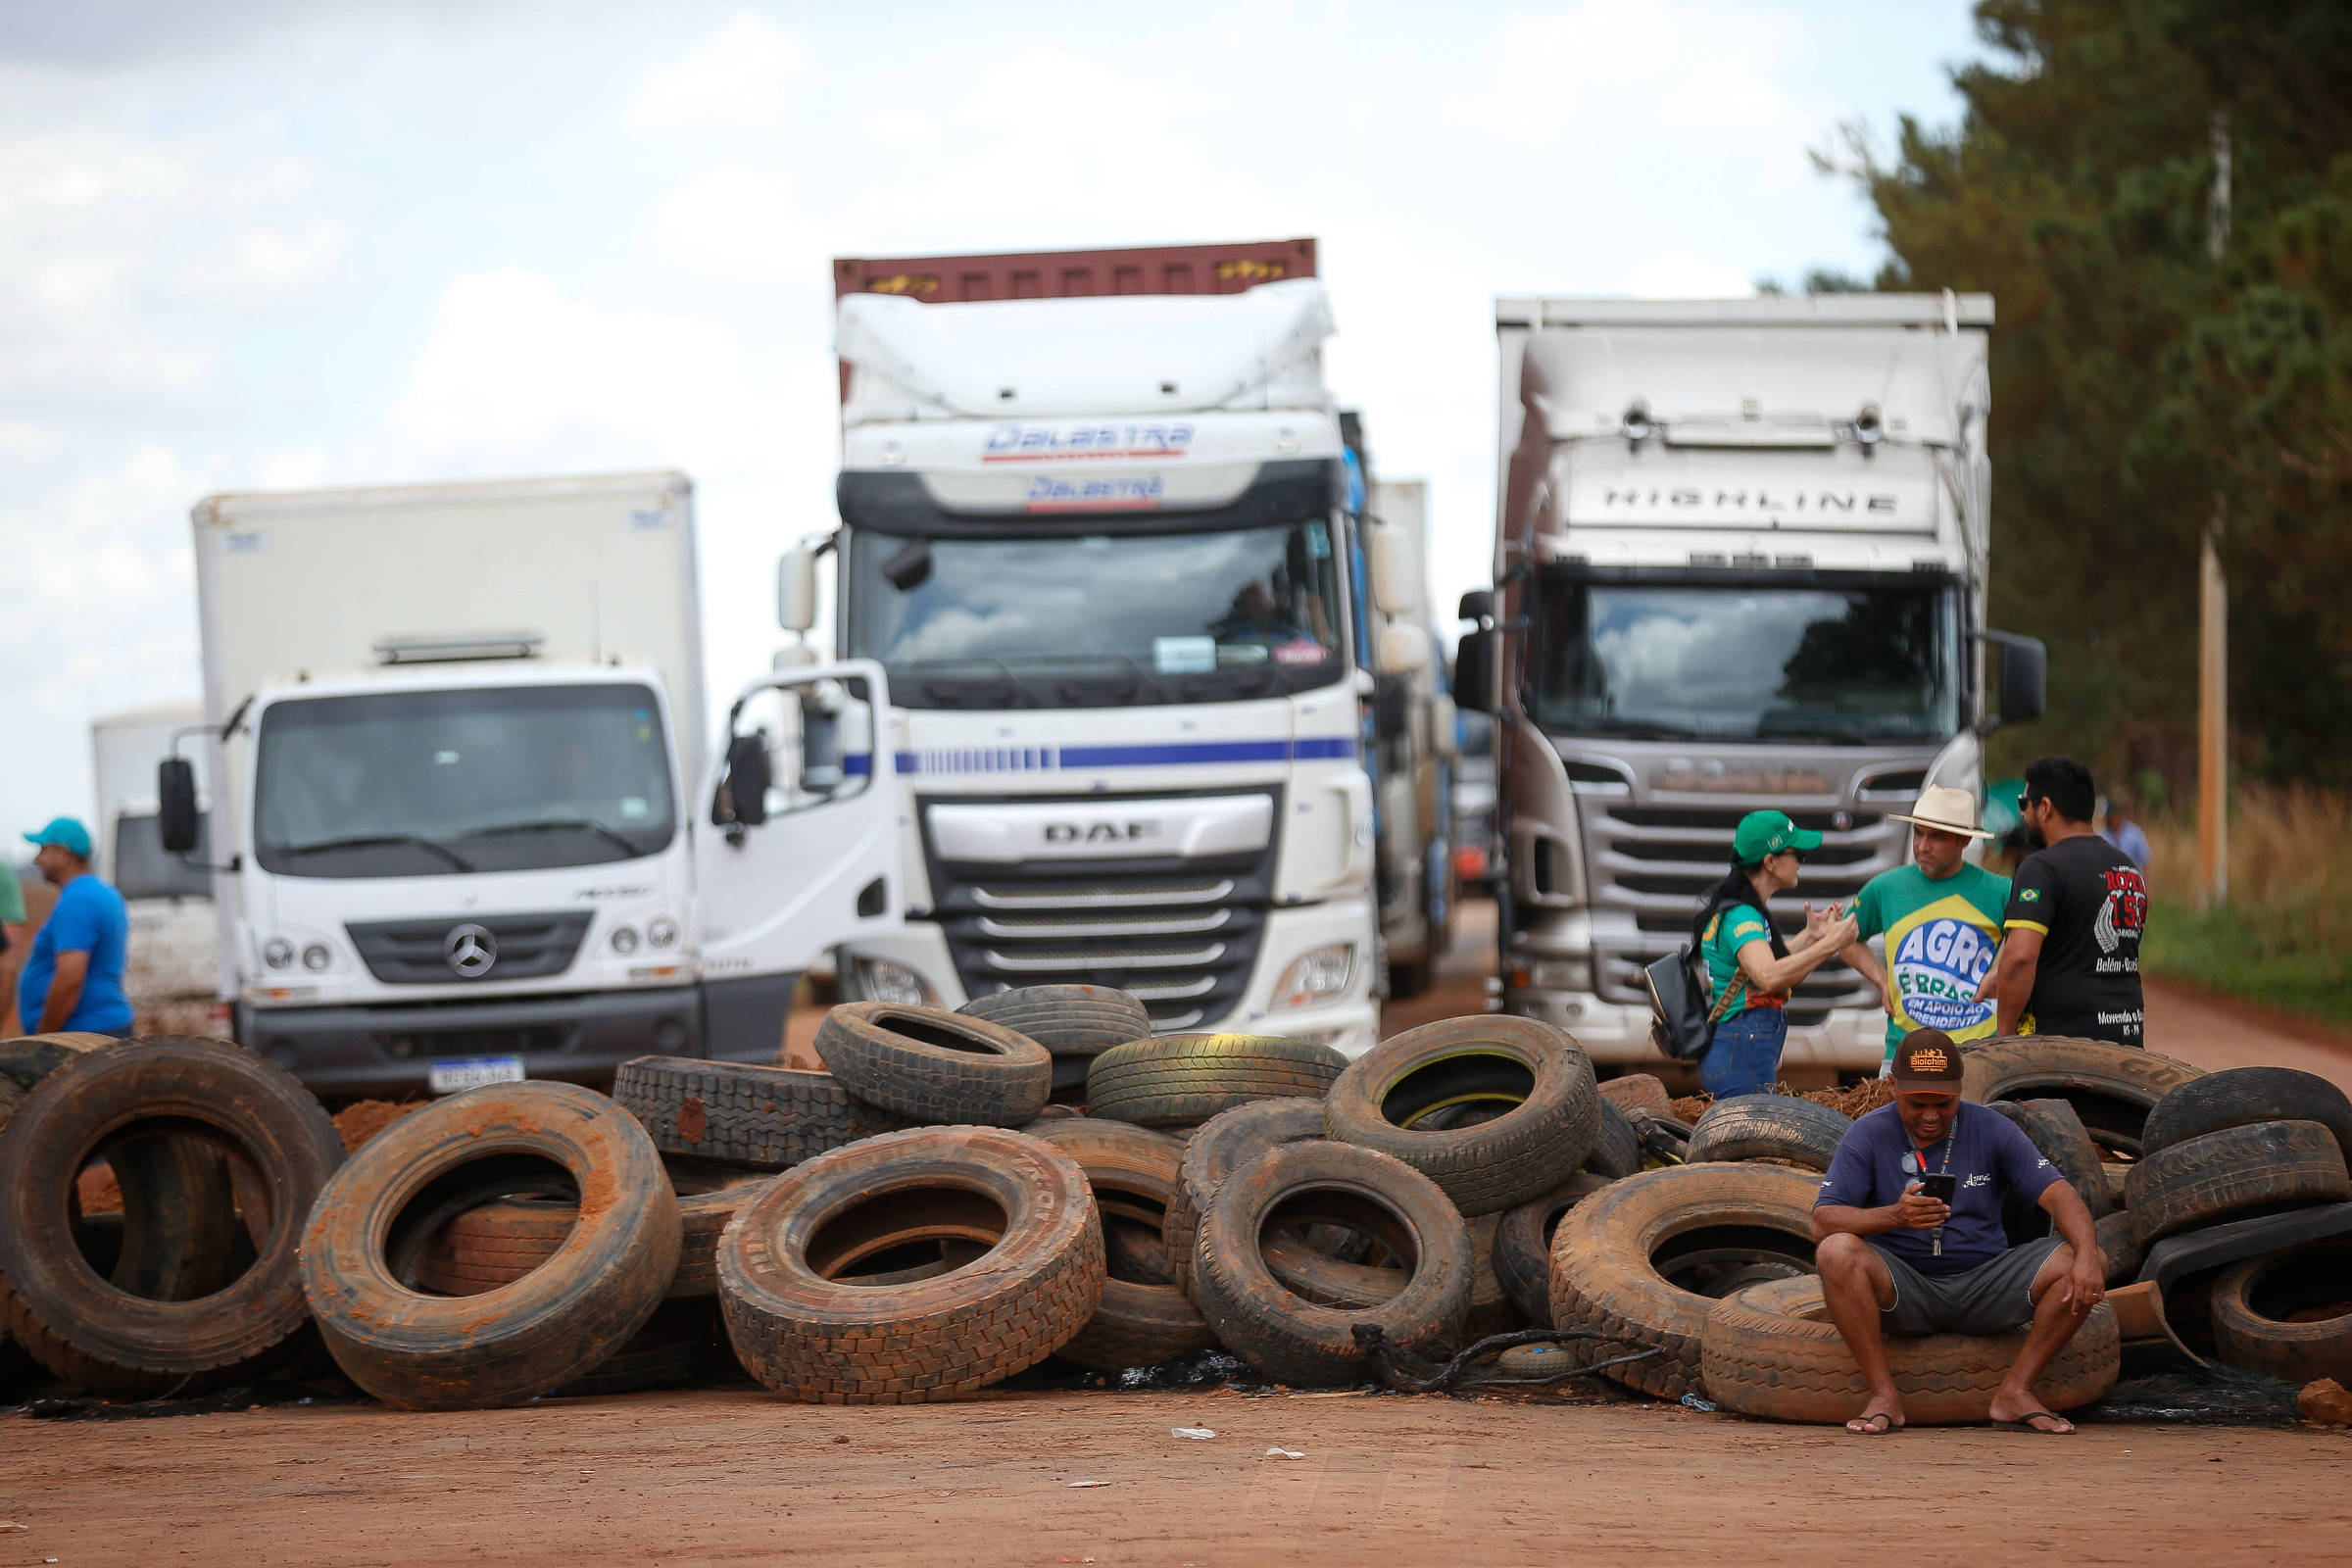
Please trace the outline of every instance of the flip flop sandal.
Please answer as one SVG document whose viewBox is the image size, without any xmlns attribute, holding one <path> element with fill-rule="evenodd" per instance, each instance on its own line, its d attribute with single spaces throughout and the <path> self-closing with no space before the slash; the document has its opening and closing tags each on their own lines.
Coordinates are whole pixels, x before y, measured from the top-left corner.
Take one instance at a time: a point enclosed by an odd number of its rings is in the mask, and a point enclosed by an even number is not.
<svg viewBox="0 0 2352 1568">
<path fill-rule="evenodd" d="M 2062 1428 L 2041 1428 L 2032 1424 L 2040 1419 L 2059 1421 L 2066 1419 L 2046 1410 L 2036 1410 L 2017 1418 L 1992 1423 L 1997 1426 L 2015 1428 L 2034 1435 L 2047 1436 L 2063 1436 L 2074 1435 L 2078 1429 L 2070 1423 Z"/>
<path fill-rule="evenodd" d="M 1854 1418 L 1866 1424 L 1858 1428 L 1848 1423 L 1845 1428 L 1849 1435 L 1866 1436 L 1882 1436 L 1902 1431 L 1905 1427 L 1894 1422 L 1891 1416 L 1885 1412 L 1873 1412 L 1866 1416 Z M 1874 1427 L 1871 1422 L 1883 1423 Z"/>
</svg>

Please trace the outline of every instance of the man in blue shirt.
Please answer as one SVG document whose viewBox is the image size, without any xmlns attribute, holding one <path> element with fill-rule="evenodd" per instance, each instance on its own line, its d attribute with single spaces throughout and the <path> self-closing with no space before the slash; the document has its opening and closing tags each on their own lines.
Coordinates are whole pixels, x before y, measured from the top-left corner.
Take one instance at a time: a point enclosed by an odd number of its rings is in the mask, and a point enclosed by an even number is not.
<svg viewBox="0 0 2352 1568">
<path fill-rule="evenodd" d="M 1884 1337 L 1949 1333 L 1995 1336 L 2031 1323 L 2024 1346 L 1989 1402 L 1989 1419 L 2052 1436 L 2073 1433 L 2074 1425 L 2049 1411 L 2034 1392 L 2034 1382 L 2104 1296 L 2105 1265 L 2086 1205 L 2018 1127 L 1985 1106 L 1961 1102 L 1960 1050 L 1939 1030 L 1912 1031 L 1896 1049 L 1890 1074 L 1896 1101 L 1856 1120 L 1840 1141 L 1811 1217 L 1817 1265 L 1830 1314 L 1871 1389 L 1870 1400 L 1846 1430 L 1879 1436 L 1904 1425 L 1901 1397 L 1887 1364 Z M 2052 1216 L 2058 1234 L 2010 1248 L 2001 1217 L 2010 1197 L 2033 1201 Z"/>
<path fill-rule="evenodd" d="M 38 847 L 34 861 L 47 881 L 60 889 L 54 908 L 32 941 L 31 952 L 19 980 L 17 1001 L 22 1026 L 27 1033 L 85 1032 L 123 1035 L 131 1029 L 134 1014 L 123 990 L 128 929 L 125 906 L 118 891 L 88 870 L 92 843 L 85 825 L 71 817 L 59 817 L 24 838 Z"/>
</svg>

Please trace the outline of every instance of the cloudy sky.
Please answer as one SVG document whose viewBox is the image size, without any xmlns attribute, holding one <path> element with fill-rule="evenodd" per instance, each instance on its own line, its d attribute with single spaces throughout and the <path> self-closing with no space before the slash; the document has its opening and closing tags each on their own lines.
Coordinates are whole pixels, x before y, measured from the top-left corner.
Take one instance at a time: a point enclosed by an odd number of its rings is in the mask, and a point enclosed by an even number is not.
<svg viewBox="0 0 2352 1568">
<path fill-rule="evenodd" d="M 1340 325 L 1330 373 L 1365 416 L 1379 468 L 1432 480 L 1440 602 L 1483 577 L 1492 524 L 1494 294 L 1731 295 L 1819 264 L 1866 271 L 1880 256 L 1863 204 L 1808 162 L 1850 120 L 1887 135 L 1899 111 L 1951 119 L 1946 68 L 1975 49 L 1963 0 L 1586 0 L 1549 6 L 1266 3 L 1155 10 L 1085 4 L 832 6 L 304 0 L 0 0 L 0 826 L 89 808 L 87 724 L 94 715 L 198 693 L 188 508 L 226 490 L 676 466 L 697 480 L 712 689 L 757 672 L 776 643 L 769 584 L 779 545 L 834 517 L 830 256 L 1317 236 Z"/>
</svg>

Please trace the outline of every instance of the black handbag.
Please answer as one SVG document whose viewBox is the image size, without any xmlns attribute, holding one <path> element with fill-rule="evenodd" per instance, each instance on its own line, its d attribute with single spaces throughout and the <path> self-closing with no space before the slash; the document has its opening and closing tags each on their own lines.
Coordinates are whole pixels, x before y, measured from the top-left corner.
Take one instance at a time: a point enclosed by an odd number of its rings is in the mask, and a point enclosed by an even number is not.
<svg viewBox="0 0 2352 1568">
<path fill-rule="evenodd" d="M 1643 972 L 1652 1006 L 1651 1039 L 1661 1054 L 1674 1060 L 1690 1061 L 1701 1058 L 1711 1044 L 1715 1027 L 1748 986 L 1742 972 L 1710 1008 L 1707 1003 L 1708 982 L 1695 939 L 1679 950 L 1648 964 Z"/>
</svg>

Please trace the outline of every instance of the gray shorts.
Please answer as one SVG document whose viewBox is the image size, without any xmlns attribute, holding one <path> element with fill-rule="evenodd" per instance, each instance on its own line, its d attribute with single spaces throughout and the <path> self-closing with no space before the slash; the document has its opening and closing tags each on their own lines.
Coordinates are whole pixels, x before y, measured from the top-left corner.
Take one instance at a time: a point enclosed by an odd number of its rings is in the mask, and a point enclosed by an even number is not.
<svg viewBox="0 0 2352 1568">
<path fill-rule="evenodd" d="M 1879 1247 L 1873 1249 L 1888 1269 L 1896 1294 L 1895 1305 L 1882 1310 L 1882 1329 L 1897 1337 L 1918 1337 L 1940 1333 L 1999 1335 L 2028 1323 L 2035 1310 L 2030 1288 L 2042 1266 L 2064 1239 L 2053 1235 L 2017 1246 L 1972 1270 L 1937 1277 L 1922 1274 L 1907 1261 Z"/>
</svg>

